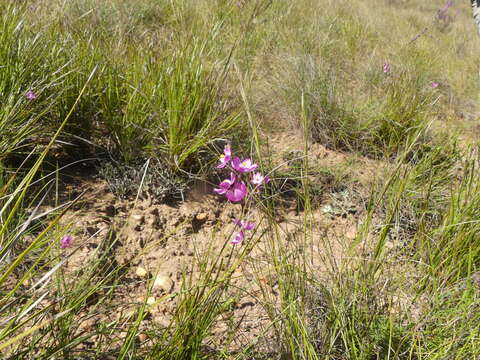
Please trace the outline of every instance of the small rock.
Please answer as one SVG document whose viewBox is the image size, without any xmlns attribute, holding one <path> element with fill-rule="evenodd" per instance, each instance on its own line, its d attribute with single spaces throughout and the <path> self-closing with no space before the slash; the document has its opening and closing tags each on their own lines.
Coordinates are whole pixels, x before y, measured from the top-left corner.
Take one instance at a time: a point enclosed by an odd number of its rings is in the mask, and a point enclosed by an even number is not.
<svg viewBox="0 0 480 360">
<path fill-rule="evenodd" d="M 288 212 L 288 215 L 287 213 L 288 218 L 293 218 L 298 216 L 297 212 L 294 210 L 292 210 Z"/>
<path fill-rule="evenodd" d="M 141 333 L 138 338 L 139 338 L 140 342 L 142 342 L 142 343 L 146 341 L 148 338 L 148 336 L 146 334 L 142 333 Z"/>
<path fill-rule="evenodd" d="M 150 306 L 154 304 L 156 300 L 155 297 L 151 296 L 152 297 L 148 297 L 147 302 L 146 301 L 147 305 L 151 305 Z"/>
<path fill-rule="evenodd" d="M 146 224 L 151 227 L 153 227 L 157 226 L 158 222 L 158 218 L 153 216 L 148 216 L 146 220 Z"/>
<path fill-rule="evenodd" d="M 156 277 L 153 285 L 153 289 L 157 290 L 161 290 L 165 292 L 169 292 L 171 290 L 173 286 L 173 282 L 168 276 L 164 275 L 157 275 L 157 277 Z"/>
<path fill-rule="evenodd" d="M 146 277 L 148 275 L 148 271 L 142 267 L 138 267 L 136 270 L 135 274 L 139 277 Z"/>
<path fill-rule="evenodd" d="M 356 226 L 353 226 L 347 230 L 345 234 L 346 238 L 350 240 L 354 240 L 356 238 L 357 234 L 357 230 Z"/>
<path fill-rule="evenodd" d="M 208 217 L 208 214 L 204 212 L 200 213 L 196 215 L 196 220 L 201 221 L 206 221 Z"/>
<path fill-rule="evenodd" d="M 384 245 L 384 247 L 388 250 L 393 250 L 395 247 L 395 245 L 393 241 L 386 241 Z"/>
<path fill-rule="evenodd" d="M 476 285 L 476 287 L 480 289 L 480 272 L 475 272 L 477 273 L 472 274 L 472 277 L 471 275 L 474 285 Z"/>
<path fill-rule="evenodd" d="M 94 327 L 96 323 L 95 319 L 88 319 L 81 323 L 80 328 L 84 330 L 91 331 Z"/>
<path fill-rule="evenodd" d="M 157 315 L 154 319 L 157 324 L 161 327 L 165 327 L 165 328 L 169 326 L 170 325 L 170 321 L 163 315 Z"/>
<path fill-rule="evenodd" d="M 132 220 L 133 218 L 134 222 L 140 225 L 143 225 L 145 222 L 145 216 L 141 214 L 136 214 L 132 215 Z"/>
<path fill-rule="evenodd" d="M 329 204 L 326 205 L 321 209 L 323 213 L 330 214 L 334 212 L 334 211 L 333 207 Z"/>
</svg>

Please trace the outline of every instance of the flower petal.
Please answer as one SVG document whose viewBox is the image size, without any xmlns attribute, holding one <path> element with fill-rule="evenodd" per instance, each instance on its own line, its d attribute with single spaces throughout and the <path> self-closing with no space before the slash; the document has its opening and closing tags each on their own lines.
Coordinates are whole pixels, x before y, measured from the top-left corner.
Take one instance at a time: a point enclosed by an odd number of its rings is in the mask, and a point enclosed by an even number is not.
<svg viewBox="0 0 480 360">
<path fill-rule="evenodd" d="M 235 182 L 234 184 L 225 194 L 228 200 L 232 202 L 239 202 L 243 200 L 247 194 L 247 188 L 244 182 L 240 181 L 241 182 Z"/>
<path fill-rule="evenodd" d="M 214 188 L 213 191 L 218 194 L 221 195 L 225 194 L 227 191 L 227 189 L 219 188 Z"/>
<path fill-rule="evenodd" d="M 242 242 L 244 240 L 245 236 L 244 232 L 243 231 L 239 231 L 241 232 L 237 233 L 231 241 L 232 244 L 238 244 Z"/>
<path fill-rule="evenodd" d="M 242 172 L 241 169 L 240 165 L 241 161 L 238 157 L 234 157 L 232 161 L 232 165 L 233 169 L 235 169 L 237 171 Z"/>
<path fill-rule="evenodd" d="M 254 229 L 255 225 L 255 223 L 253 222 L 243 222 L 242 226 L 244 229 L 249 231 L 250 230 Z"/>
<path fill-rule="evenodd" d="M 229 144 L 228 144 L 226 145 L 225 145 L 224 149 L 224 153 L 225 157 L 227 157 L 231 159 L 231 148 Z"/>
<path fill-rule="evenodd" d="M 73 237 L 69 235 L 66 235 L 61 239 L 60 244 L 61 248 L 63 249 L 71 247 L 73 242 Z"/>
</svg>

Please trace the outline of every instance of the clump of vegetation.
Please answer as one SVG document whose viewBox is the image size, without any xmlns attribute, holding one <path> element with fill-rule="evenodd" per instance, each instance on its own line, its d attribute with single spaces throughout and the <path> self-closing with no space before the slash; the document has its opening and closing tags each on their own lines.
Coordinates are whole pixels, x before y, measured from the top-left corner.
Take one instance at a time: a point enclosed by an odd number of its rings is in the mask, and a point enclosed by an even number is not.
<svg viewBox="0 0 480 360">
<path fill-rule="evenodd" d="M 185 199 L 186 192 L 188 188 L 188 184 L 185 179 L 174 173 L 168 167 L 156 160 L 146 160 L 143 162 L 137 162 L 129 165 L 122 163 L 115 163 L 111 161 L 105 161 L 98 165 L 98 174 L 107 181 L 112 192 L 121 198 L 128 199 L 140 194 L 142 198 L 150 197 L 159 202 L 177 202 Z"/>
</svg>

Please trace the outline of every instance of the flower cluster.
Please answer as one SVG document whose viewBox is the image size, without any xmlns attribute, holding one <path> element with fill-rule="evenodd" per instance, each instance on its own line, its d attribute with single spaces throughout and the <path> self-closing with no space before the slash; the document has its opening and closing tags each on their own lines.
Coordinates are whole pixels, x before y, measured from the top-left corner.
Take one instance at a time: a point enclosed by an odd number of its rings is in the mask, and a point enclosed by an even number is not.
<svg viewBox="0 0 480 360">
<path fill-rule="evenodd" d="M 229 178 L 222 181 L 213 191 L 220 195 L 225 195 L 229 201 L 237 203 L 242 201 L 246 196 L 248 192 L 247 186 L 244 180 L 248 173 L 254 172 L 250 179 L 250 183 L 258 187 L 269 182 L 268 176 L 264 176 L 260 173 L 254 171 L 258 168 L 257 164 L 253 163 L 251 159 L 240 160 L 240 158 L 232 156 L 230 145 L 225 145 L 224 152 L 220 157 L 220 162 L 217 168 L 224 168 L 230 166 L 231 170 Z"/>
<path fill-rule="evenodd" d="M 37 96 L 32 90 L 28 90 L 25 95 L 26 98 L 31 101 L 36 99 L 37 97 Z"/>
<path fill-rule="evenodd" d="M 390 68 L 390 63 L 386 61 L 385 63 L 384 61 L 383 68 L 383 72 L 386 74 L 390 73 L 391 67 Z"/>
<path fill-rule="evenodd" d="M 263 185 L 269 182 L 268 176 L 264 176 L 259 172 L 254 172 L 259 167 L 249 158 L 242 160 L 238 157 L 233 157 L 230 145 L 226 145 L 223 153 L 220 157 L 217 168 L 224 168 L 229 167 L 230 171 L 229 177 L 221 182 L 213 191 L 220 195 L 224 195 L 230 201 L 236 203 L 243 201 L 248 194 L 248 184 L 252 185 L 255 193 Z M 245 231 L 252 230 L 256 225 L 251 222 L 236 219 L 233 223 L 241 229 L 230 242 L 233 244 L 239 244 L 245 239 Z"/>
<path fill-rule="evenodd" d="M 60 241 L 60 246 L 63 250 L 64 249 L 71 247 L 73 244 L 73 237 L 69 235 L 65 235 Z"/>
<path fill-rule="evenodd" d="M 255 224 L 254 223 L 236 219 L 235 221 L 234 219 L 234 224 L 239 227 L 240 227 L 241 230 L 235 235 L 231 241 L 232 244 L 238 244 L 240 243 L 244 240 L 245 236 L 245 231 L 253 230 L 255 226 Z"/>
<path fill-rule="evenodd" d="M 437 20 L 443 20 L 441 21 L 451 22 L 453 19 L 448 13 L 449 8 L 453 7 L 453 1 L 447 1 L 447 2 L 444 7 L 438 10 L 437 13 Z"/>
<path fill-rule="evenodd" d="M 453 1 L 449 0 L 450 1 L 447 1 L 443 8 L 439 9 L 435 18 L 435 24 L 437 27 L 439 31 L 443 32 L 447 30 L 454 21 L 455 21 L 456 17 L 459 13 L 458 9 L 453 9 L 454 5 Z M 452 8 L 451 12 L 450 8 Z"/>
</svg>

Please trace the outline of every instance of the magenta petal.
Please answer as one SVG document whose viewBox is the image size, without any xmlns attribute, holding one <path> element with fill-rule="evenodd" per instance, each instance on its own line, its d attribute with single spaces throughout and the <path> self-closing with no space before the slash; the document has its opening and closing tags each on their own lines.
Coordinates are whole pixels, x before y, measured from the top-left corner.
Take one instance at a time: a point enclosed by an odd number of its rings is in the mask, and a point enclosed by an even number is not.
<svg viewBox="0 0 480 360">
<path fill-rule="evenodd" d="M 67 235 L 63 237 L 60 242 L 61 243 L 60 245 L 62 249 L 68 248 L 72 245 L 73 241 L 73 237 L 68 235 Z"/>
<path fill-rule="evenodd" d="M 242 225 L 245 230 L 250 230 L 254 229 L 255 225 L 255 223 L 251 222 L 244 222 Z"/>
<path fill-rule="evenodd" d="M 239 231 L 241 232 L 237 233 L 231 241 L 232 244 L 238 244 L 242 242 L 244 240 L 245 236 L 243 231 Z"/>
<path fill-rule="evenodd" d="M 228 144 L 226 145 L 225 145 L 224 149 L 224 153 L 225 157 L 229 158 L 229 162 L 231 158 L 231 148 L 229 144 Z"/>
<path fill-rule="evenodd" d="M 29 100 L 33 100 L 37 98 L 37 96 L 32 90 L 28 90 L 26 94 L 26 98 Z"/>
<path fill-rule="evenodd" d="M 390 71 L 390 64 L 387 62 L 386 61 L 383 65 L 383 72 L 385 73 L 389 73 Z"/>
<path fill-rule="evenodd" d="M 255 170 L 258 166 L 257 164 L 253 164 L 251 160 L 252 159 L 244 159 L 239 165 L 241 172 L 250 172 Z"/>
<path fill-rule="evenodd" d="M 255 185 L 260 185 L 264 183 L 265 179 L 265 177 L 258 172 L 253 174 L 251 182 Z"/>
<path fill-rule="evenodd" d="M 213 191 L 218 194 L 221 195 L 225 194 L 227 191 L 226 189 L 218 188 L 214 188 Z"/>
<path fill-rule="evenodd" d="M 242 161 L 237 157 L 235 157 L 232 161 L 232 167 L 237 171 L 242 173 L 254 171 L 258 166 L 257 164 L 253 164 L 251 160 L 252 159 L 246 159 Z"/>
<path fill-rule="evenodd" d="M 237 157 L 235 157 L 232 162 L 232 167 L 237 171 L 241 173 L 244 173 L 254 171 L 258 166 L 257 164 L 253 164 L 251 160 L 252 159 L 246 159 L 242 161 Z"/>
<path fill-rule="evenodd" d="M 240 182 L 235 182 L 233 186 L 226 192 L 226 196 L 229 201 L 234 202 L 239 202 L 243 200 L 247 193 L 247 188 L 244 182 L 242 181 Z"/>
<path fill-rule="evenodd" d="M 240 165 L 241 161 L 238 157 L 234 157 L 232 161 L 232 165 L 233 169 L 237 170 L 237 171 L 241 172 L 241 169 Z"/>
<path fill-rule="evenodd" d="M 245 172 L 250 172 L 255 170 L 259 167 L 258 166 L 257 164 L 249 164 L 249 165 L 244 166 Z"/>
<path fill-rule="evenodd" d="M 219 168 L 223 168 L 231 161 L 231 157 L 232 156 L 224 154 L 226 155 L 221 155 L 220 160 L 220 164 L 216 167 Z"/>
<path fill-rule="evenodd" d="M 226 179 L 224 180 L 220 183 L 218 188 L 214 188 L 213 191 L 221 195 L 226 193 L 231 187 L 234 183 L 236 178 L 234 173 L 231 172 L 230 175 L 230 179 Z"/>
</svg>

